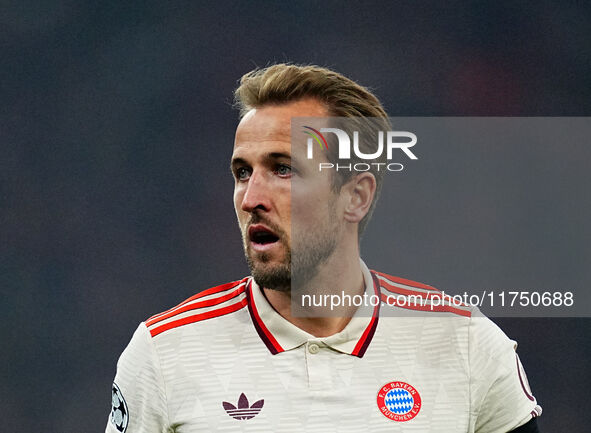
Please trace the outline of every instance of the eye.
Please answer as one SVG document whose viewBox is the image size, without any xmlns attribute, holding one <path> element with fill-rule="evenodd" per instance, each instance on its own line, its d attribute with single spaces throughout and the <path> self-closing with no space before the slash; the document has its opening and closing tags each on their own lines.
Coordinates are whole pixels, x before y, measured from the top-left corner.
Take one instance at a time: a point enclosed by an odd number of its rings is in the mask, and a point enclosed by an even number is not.
<svg viewBox="0 0 591 433">
<path fill-rule="evenodd" d="M 244 167 L 238 167 L 235 171 L 235 176 L 238 181 L 244 181 L 248 179 L 250 175 L 250 170 Z"/>
<path fill-rule="evenodd" d="M 290 166 L 283 164 L 279 164 L 277 168 L 277 174 L 279 174 L 281 176 L 287 176 L 291 175 L 292 171 L 292 169 Z"/>
</svg>

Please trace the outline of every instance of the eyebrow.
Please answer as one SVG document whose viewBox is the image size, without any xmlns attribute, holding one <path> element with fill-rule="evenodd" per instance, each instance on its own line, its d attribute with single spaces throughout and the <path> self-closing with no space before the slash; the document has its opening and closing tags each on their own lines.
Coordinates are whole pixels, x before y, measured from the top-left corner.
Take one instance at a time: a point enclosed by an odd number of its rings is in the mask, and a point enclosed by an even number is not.
<svg viewBox="0 0 591 433">
<path fill-rule="evenodd" d="M 273 153 L 269 153 L 267 156 L 275 159 L 284 158 L 291 159 L 291 155 L 287 153 L 279 152 L 271 152 Z"/>
<path fill-rule="evenodd" d="M 281 152 L 271 152 L 266 154 L 265 155 L 264 153 L 263 158 L 275 159 L 279 159 L 284 158 L 291 160 L 291 155 L 287 153 Z M 244 158 L 238 157 L 236 157 L 231 160 L 230 166 L 231 168 L 237 165 L 242 164 L 248 164 L 248 163 Z"/>
</svg>

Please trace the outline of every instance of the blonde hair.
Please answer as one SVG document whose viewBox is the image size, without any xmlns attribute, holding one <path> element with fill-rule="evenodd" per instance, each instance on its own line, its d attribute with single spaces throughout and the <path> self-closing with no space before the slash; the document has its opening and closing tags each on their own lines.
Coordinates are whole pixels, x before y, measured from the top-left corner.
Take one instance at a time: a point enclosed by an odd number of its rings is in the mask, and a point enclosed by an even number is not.
<svg viewBox="0 0 591 433">
<path fill-rule="evenodd" d="M 371 91 L 348 78 L 327 68 L 311 65 L 276 64 L 262 69 L 256 69 L 244 75 L 240 80 L 240 85 L 234 92 L 235 104 L 240 111 L 241 118 L 252 109 L 272 104 L 283 104 L 307 98 L 315 98 L 326 106 L 329 116 L 343 118 L 373 118 L 380 118 L 385 126 L 389 126 L 387 114 L 379 100 Z M 363 232 L 375 207 L 381 188 L 383 171 L 373 166 L 369 171 L 376 178 L 376 192 L 368 213 L 359 224 L 359 235 Z M 360 143 L 360 148 L 367 154 L 377 147 L 377 131 L 373 128 L 365 127 L 370 138 Z M 334 189 L 338 191 L 356 172 L 339 170 L 333 178 Z M 335 163 L 337 156 L 335 152 L 328 151 L 327 156 L 329 161 Z M 352 156 L 351 163 L 367 162 Z"/>
</svg>

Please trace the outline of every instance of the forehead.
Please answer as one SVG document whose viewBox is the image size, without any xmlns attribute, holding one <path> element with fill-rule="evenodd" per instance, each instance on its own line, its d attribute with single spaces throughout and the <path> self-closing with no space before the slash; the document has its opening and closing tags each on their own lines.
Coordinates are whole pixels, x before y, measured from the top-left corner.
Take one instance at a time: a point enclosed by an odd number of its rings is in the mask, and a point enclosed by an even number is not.
<svg viewBox="0 0 591 433">
<path fill-rule="evenodd" d="M 237 128 L 236 133 L 234 147 L 234 153 L 241 153 L 257 145 L 274 143 L 278 145 L 289 147 L 291 140 L 291 119 L 294 117 L 324 117 L 328 116 L 328 112 L 324 105 L 315 99 L 305 99 L 284 104 L 278 104 L 268 105 L 255 109 L 250 110 L 243 118 Z"/>
</svg>

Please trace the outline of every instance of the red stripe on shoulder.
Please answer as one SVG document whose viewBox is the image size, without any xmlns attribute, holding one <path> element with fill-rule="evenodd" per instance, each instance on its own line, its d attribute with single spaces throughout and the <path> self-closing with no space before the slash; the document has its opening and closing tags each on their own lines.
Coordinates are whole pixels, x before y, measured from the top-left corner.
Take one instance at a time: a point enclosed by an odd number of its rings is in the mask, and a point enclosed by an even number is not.
<svg viewBox="0 0 591 433">
<path fill-rule="evenodd" d="M 221 291 L 220 295 L 209 299 L 184 304 L 170 312 L 153 319 L 146 323 L 147 326 L 151 326 L 157 323 L 185 312 L 195 310 L 206 307 L 215 306 L 232 299 L 238 296 L 239 294 L 244 292 L 244 285 L 239 284 L 237 288 L 227 293 Z"/>
<path fill-rule="evenodd" d="M 247 305 L 247 300 L 246 297 L 239 302 L 238 302 L 219 309 L 214 310 L 199 314 L 195 314 L 175 321 L 169 322 L 161 326 L 157 326 L 150 330 L 151 337 L 154 337 L 168 330 L 189 324 L 212 318 L 223 316 L 239 310 Z"/>
<path fill-rule="evenodd" d="M 468 317 L 472 315 L 468 305 L 462 303 L 458 303 L 443 292 L 431 286 L 418 282 L 390 275 L 380 272 L 372 270 L 373 274 L 378 276 L 378 280 L 381 288 L 388 293 L 381 292 L 380 296 L 383 302 L 390 306 L 413 310 L 431 312 L 445 312 Z M 417 297 L 425 300 L 425 303 L 413 301 L 412 296 Z M 389 294 L 397 295 L 401 295 L 403 299 L 398 299 Z M 401 287 L 397 285 L 403 285 L 407 287 Z"/>
<path fill-rule="evenodd" d="M 380 286 L 384 289 L 391 293 L 397 294 L 408 295 L 412 295 L 419 296 L 425 299 L 437 298 L 441 298 L 441 295 L 439 291 L 431 291 L 428 293 L 419 292 L 414 290 L 405 289 L 400 287 L 391 285 L 384 281 L 380 279 Z"/>
<path fill-rule="evenodd" d="M 176 310 L 181 308 L 190 302 L 206 296 L 225 291 L 236 287 L 247 280 L 247 277 L 243 279 L 210 288 L 200 292 L 196 294 L 185 300 L 179 304 L 165 311 L 152 316 L 144 322 L 149 326 L 162 320 L 173 315 Z"/>
<path fill-rule="evenodd" d="M 429 290 L 436 292 L 439 292 L 439 290 L 433 287 L 419 282 L 394 276 L 377 271 L 373 270 L 370 271 L 385 278 L 395 283 L 402 284 L 413 287 L 422 289 Z"/>
<path fill-rule="evenodd" d="M 472 313 L 468 310 L 465 310 L 448 305 L 422 305 L 414 303 L 398 302 L 395 298 L 391 298 L 385 294 L 381 292 L 381 300 L 388 305 L 392 307 L 397 307 L 405 309 L 429 312 L 441 312 L 450 313 L 466 317 L 471 317 Z"/>
</svg>

